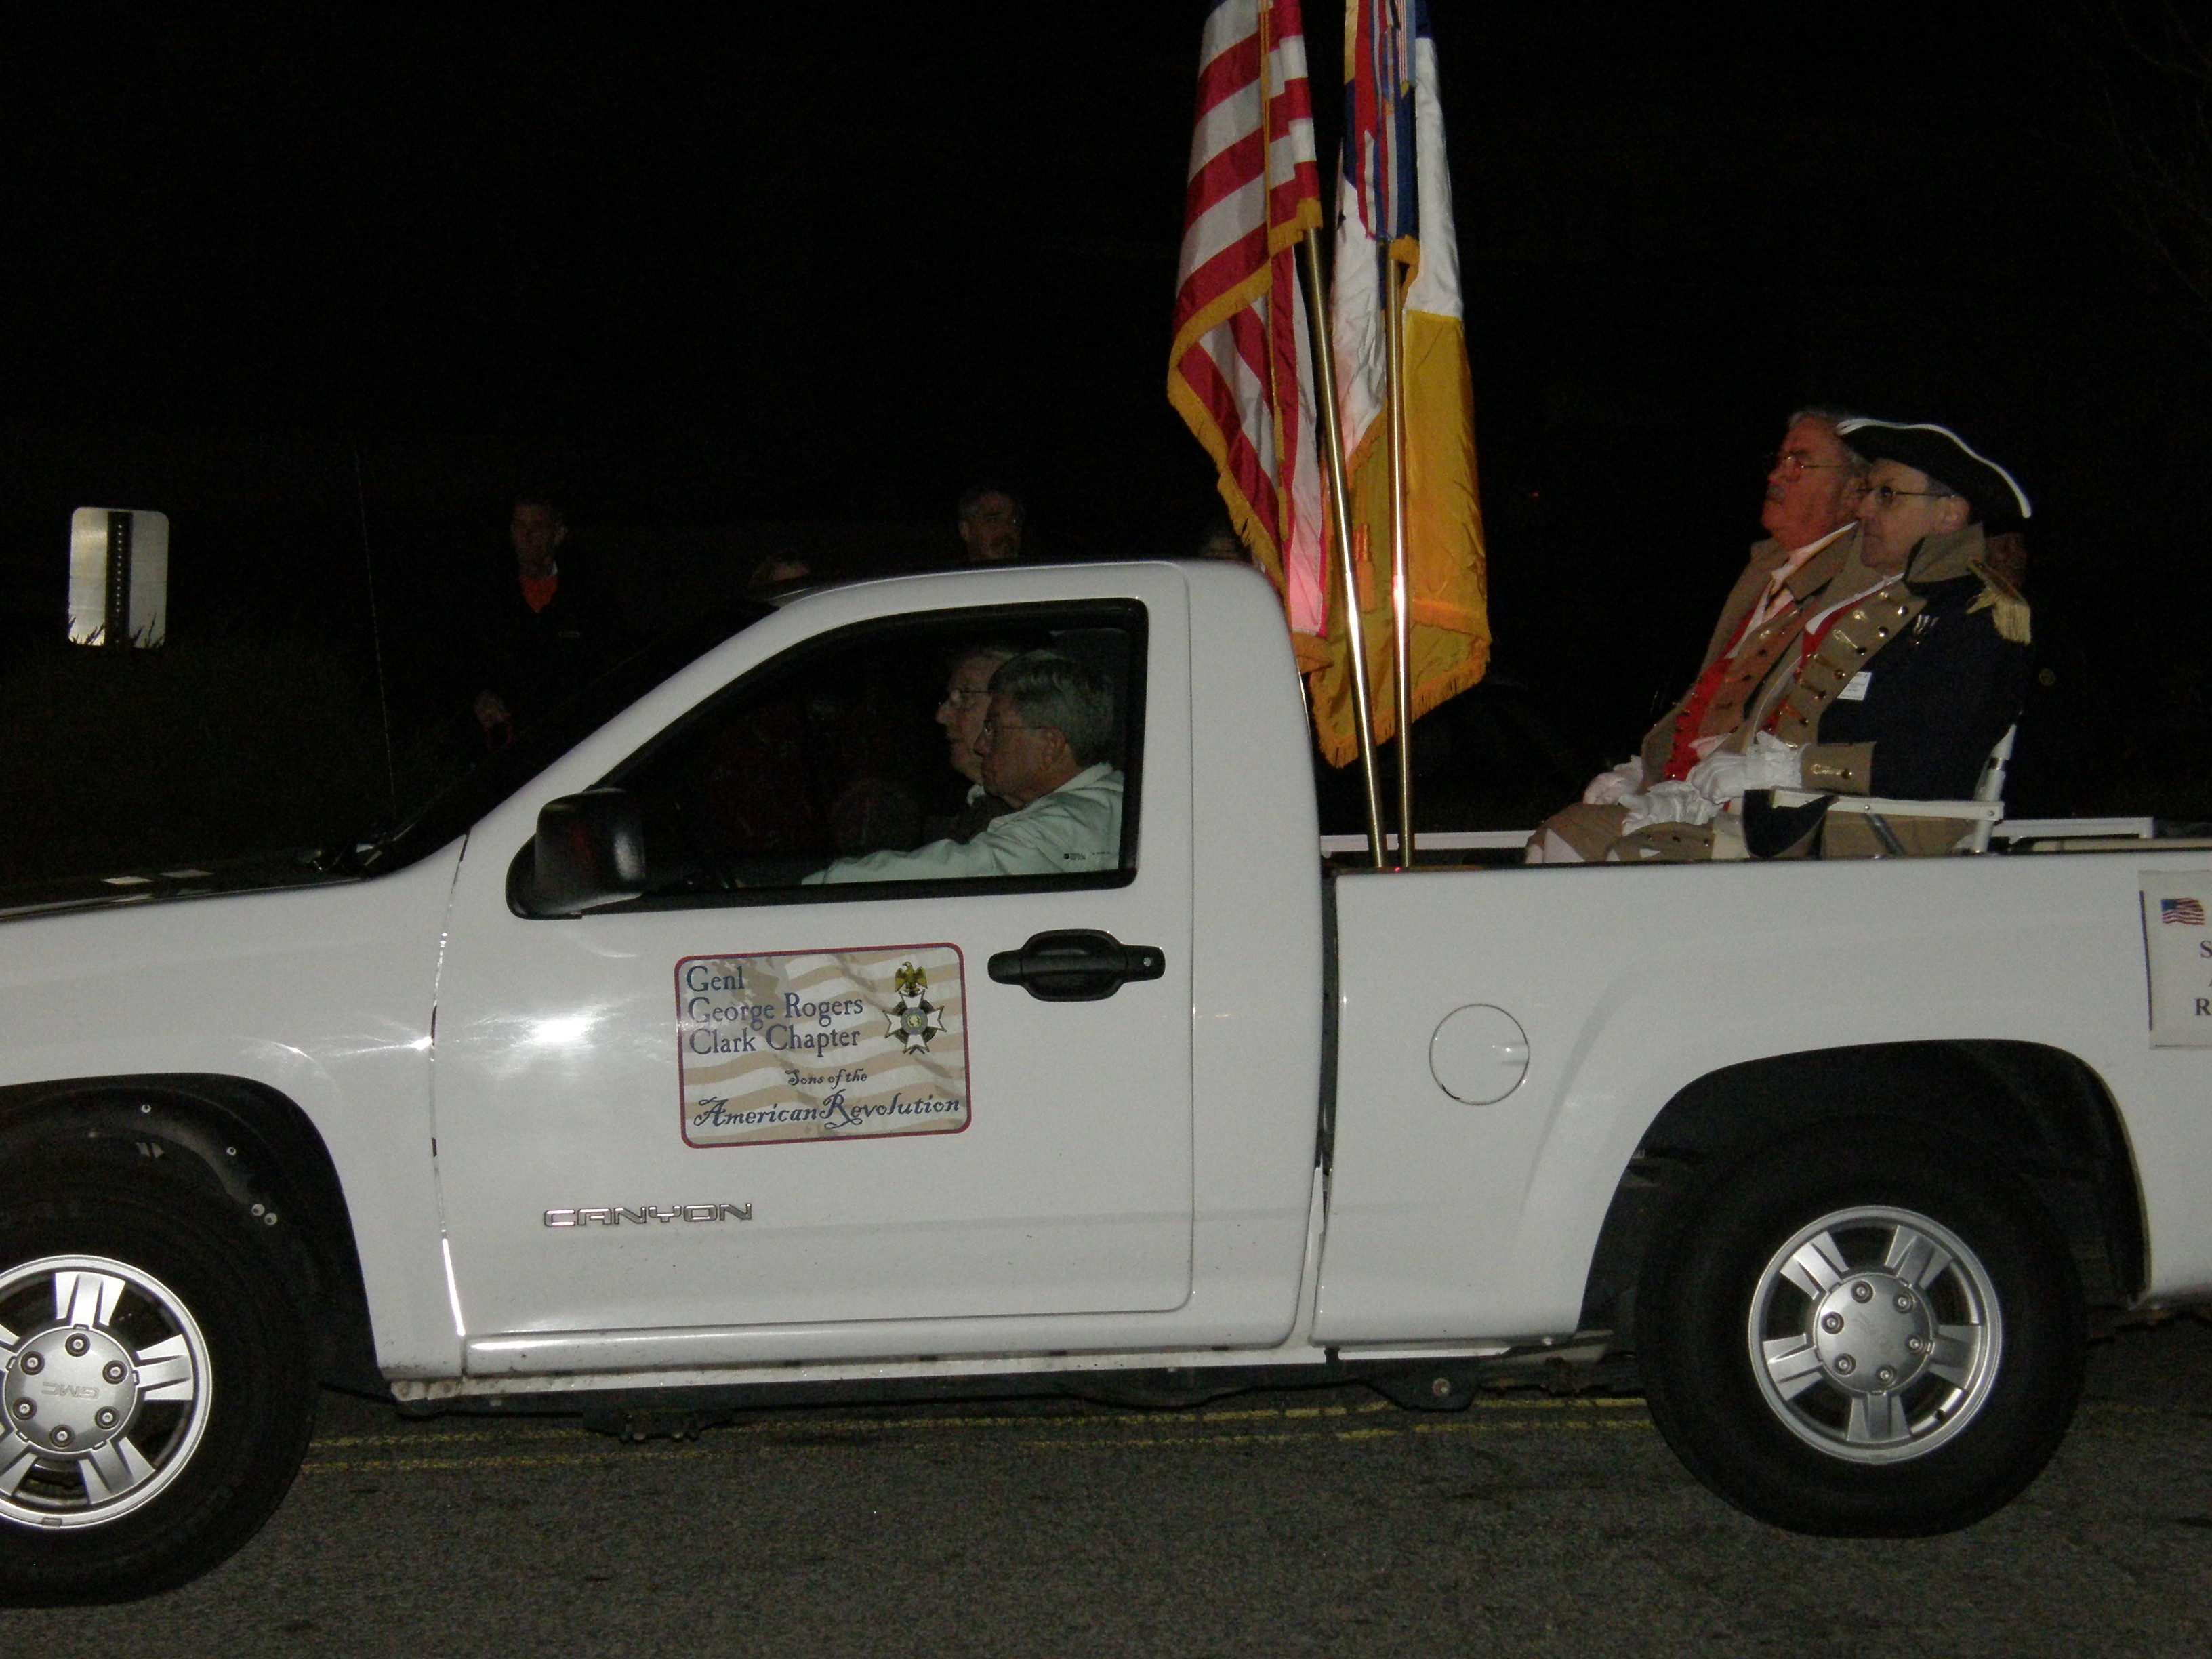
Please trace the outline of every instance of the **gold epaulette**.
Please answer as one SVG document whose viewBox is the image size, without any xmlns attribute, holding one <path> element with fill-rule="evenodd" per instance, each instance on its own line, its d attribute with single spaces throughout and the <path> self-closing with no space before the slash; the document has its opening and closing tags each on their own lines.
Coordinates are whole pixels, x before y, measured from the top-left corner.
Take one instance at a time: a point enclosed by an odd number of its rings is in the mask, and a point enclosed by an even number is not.
<svg viewBox="0 0 2212 1659">
<path fill-rule="evenodd" d="M 2001 639 L 2025 646 L 2032 641 L 2031 609 L 2027 601 L 2005 577 L 1978 559 L 1967 560 L 1967 569 L 1983 582 L 1983 592 L 1968 607 L 1969 613 L 1986 609 L 1993 611 L 1993 621 Z"/>
</svg>

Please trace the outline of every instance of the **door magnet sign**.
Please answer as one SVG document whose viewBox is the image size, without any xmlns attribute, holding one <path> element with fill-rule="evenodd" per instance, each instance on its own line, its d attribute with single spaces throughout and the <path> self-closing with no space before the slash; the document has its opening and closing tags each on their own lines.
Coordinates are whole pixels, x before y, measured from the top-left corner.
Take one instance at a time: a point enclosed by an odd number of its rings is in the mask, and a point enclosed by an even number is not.
<svg viewBox="0 0 2212 1659">
<path fill-rule="evenodd" d="M 958 1133 L 969 1121 L 963 963 L 957 945 L 934 944 L 815 951 L 686 957 L 675 971 L 683 1139 L 697 1147 Z"/>
</svg>

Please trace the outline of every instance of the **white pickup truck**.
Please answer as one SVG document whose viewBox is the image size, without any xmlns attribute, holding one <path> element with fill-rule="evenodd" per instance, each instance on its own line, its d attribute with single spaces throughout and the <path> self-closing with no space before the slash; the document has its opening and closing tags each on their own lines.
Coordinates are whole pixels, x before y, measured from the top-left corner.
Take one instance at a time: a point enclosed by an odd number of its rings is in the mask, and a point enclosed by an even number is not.
<svg viewBox="0 0 2212 1659">
<path fill-rule="evenodd" d="M 11 913 L 0 933 L 0 1590 L 13 1600 L 129 1596 L 177 1583 L 237 1547 L 279 1503 L 305 1447 L 317 1379 L 380 1388 L 415 1409 L 563 1409 L 663 1422 L 759 1403 L 1062 1389 L 1169 1403 L 1260 1383 L 1370 1379 L 1406 1405 L 1462 1407 L 1488 1366 L 1632 1352 L 1665 1437 L 1703 1481 L 1755 1516 L 1811 1533 L 1912 1534 L 1970 1523 L 2032 1480 L 2069 1425 L 2093 1310 L 2212 1294 L 2212 855 L 2158 848 L 1895 861 L 1332 872 L 1321 856 L 1298 682 L 1273 594 L 1249 570 L 1139 562 L 935 574 L 823 590 L 629 665 L 613 715 L 508 750 L 475 787 L 385 842 L 267 877 L 152 873 Z M 927 720 L 951 648 L 985 636 L 1053 643 L 1116 678 L 1125 811 L 1116 867 L 1050 876 L 812 885 L 868 726 L 945 754 Z"/>
</svg>

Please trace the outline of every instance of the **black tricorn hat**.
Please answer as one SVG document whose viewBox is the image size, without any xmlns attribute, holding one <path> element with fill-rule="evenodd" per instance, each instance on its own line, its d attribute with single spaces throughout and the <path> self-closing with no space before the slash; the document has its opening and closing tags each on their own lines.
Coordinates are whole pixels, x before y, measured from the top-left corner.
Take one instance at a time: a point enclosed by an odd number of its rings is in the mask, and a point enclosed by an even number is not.
<svg viewBox="0 0 2212 1659">
<path fill-rule="evenodd" d="M 1922 472 L 1967 500 L 1976 521 L 1987 522 L 2032 518 L 2032 507 L 2023 490 L 2006 470 L 1975 450 L 1950 428 L 1932 422 L 1901 423 L 1856 416 L 1838 422 L 1836 430 L 1844 443 L 1867 460 L 1892 460 Z"/>
</svg>

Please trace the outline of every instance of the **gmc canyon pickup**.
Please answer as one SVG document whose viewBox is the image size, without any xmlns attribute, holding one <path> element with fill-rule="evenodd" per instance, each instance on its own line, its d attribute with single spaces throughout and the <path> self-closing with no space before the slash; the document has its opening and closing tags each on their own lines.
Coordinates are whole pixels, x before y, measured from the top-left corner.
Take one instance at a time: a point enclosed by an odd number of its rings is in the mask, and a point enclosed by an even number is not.
<svg viewBox="0 0 2212 1659">
<path fill-rule="evenodd" d="M 131 1596 L 179 1582 L 234 1551 L 279 1504 L 307 1444 L 318 1380 L 384 1390 L 407 1407 L 684 1413 L 808 1400 L 1069 1389 L 1168 1402 L 1262 1382 L 1366 1377 L 1406 1403 L 1462 1407 L 1488 1366 L 1630 1353 L 1668 1443 L 1713 1491 L 1768 1522 L 1814 1533 L 1915 1534 L 1968 1524 L 2018 1493 L 2066 1432 L 2091 1311 L 2212 1293 L 2211 855 L 2187 849 L 1665 866 L 1334 868 L 1321 856 L 1300 684 L 1274 594 L 1248 569 L 1136 562 L 927 574 L 817 591 L 617 672 L 617 710 L 555 722 L 387 841 L 260 870 L 133 874 L 6 913 L 0 982 L 0 1587 L 14 1600 Z M 868 817 L 870 756 L 894 738 L 944 766 L 928 714 L 949 652 L 982 637 L 1051 645 L 1113 678 L 1123 800 L 1118 860 L 1059 874 L 805 884 Z"/>
</svg>

